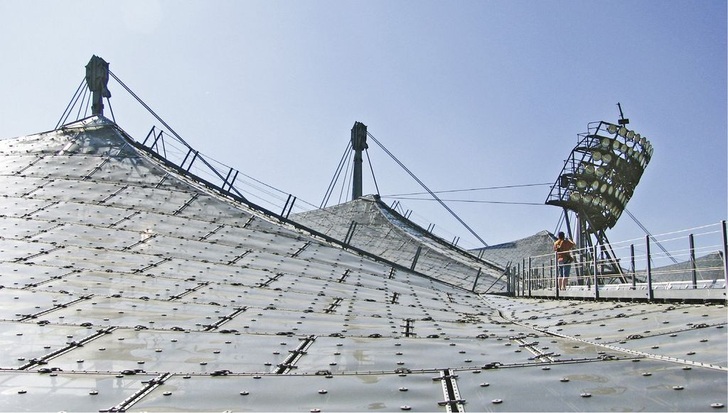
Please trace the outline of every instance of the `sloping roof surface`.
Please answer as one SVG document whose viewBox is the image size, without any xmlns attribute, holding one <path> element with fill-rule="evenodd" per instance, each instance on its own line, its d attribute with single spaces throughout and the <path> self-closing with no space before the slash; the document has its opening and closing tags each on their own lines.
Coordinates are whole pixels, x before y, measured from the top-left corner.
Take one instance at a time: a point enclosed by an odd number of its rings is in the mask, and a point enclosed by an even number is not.
<svg viewBox="0 0 728 413">
<path fill-rule="evenodd" d="M 0 142 L 0 349 L 0 411 L 611 411 L 725 411 L 728 361 L 725 305 L 621 303 L 593 301 L 549 301 L 476 294 L 357 254 L 221 195 L 164 166 L 137 149 L 121 129 L 103 118 L 91 118 L 60 130 Z"/>
<path fill-rule="evenodd" d="M 481 259 L 434 236 L 388 207 L 375 197 L 370 195 L 342 204 L 322 209 L 307 211 L 293 215 L 292 219 L 336 239 L 345 240 L 348 244 L 388 259 L 408 268 L 414 267 L 417 271 L 455 285 L 480 292 L 503 292 L 507 286 L 502 276 L 505 268 Z"/>
<path fill-rule="evenodd" d="M 521 261 L 526 257 L 538 257 L 541 259 L 531 264 L 539 266 L 543 263 L 550 264 L 549 259 L 553 253 L 553 245 L 555 238 L 552 234 L 545 230 L 537 233 L 531 236 L 510 242 L 489 246 L 471 251 L 473 253 L 499 265 L 503 267 L 512 267 L 525 264 Z"/>
</svg>

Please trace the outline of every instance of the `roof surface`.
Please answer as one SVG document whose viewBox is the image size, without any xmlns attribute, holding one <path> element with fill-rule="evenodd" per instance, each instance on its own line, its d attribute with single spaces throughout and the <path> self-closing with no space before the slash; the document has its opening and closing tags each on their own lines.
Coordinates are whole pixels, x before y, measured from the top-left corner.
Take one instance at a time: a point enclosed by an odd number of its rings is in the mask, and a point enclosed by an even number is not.
<svg viewBox="0 0 728 413">
<path fill-rule="evenodd" d="M 431 234 L 388 207 L 375 196 L 369 195 L 346 203 L 326 208 L 313 210 L 293 215 L 292 219 L 309 227 L 359 248 L 445 282 L 478 292 L 501 292 L 505 290 L 506 283 L 502 276 L 506 267 L 482 259 Z"/>
<path fill-rule="evenodd" d="M 47 133 L 0 141 L 0 226 L 0 395 L 0 411 L 636 411 L 725 411 L 728 377 L 727 318 L 725 304 L 704 304 L 541 300 L 476 294 L 468 290 L 473 273 L 462 274 L 462 287 L 452 281 L 459 276 L 442 269 L 443 283 L 436 280 L 441 269 L 424 276 L 348 248 L 219 193 L 147 155 L 118 126 L 99 116 Z"/>
</svg>

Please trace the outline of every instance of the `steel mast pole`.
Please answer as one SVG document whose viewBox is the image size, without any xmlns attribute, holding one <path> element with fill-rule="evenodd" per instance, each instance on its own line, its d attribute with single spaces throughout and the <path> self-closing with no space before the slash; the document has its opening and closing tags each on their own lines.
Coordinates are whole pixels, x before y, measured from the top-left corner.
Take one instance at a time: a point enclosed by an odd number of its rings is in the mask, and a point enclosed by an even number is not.
<svg viewBox="0 0 728 413">
<path fill-rule="evenodd" d="M 362 154 L 363 150 L 368 148 L 366 141 L 367 137 L 367 126 L 360 122 L 356 122 L 351 130 L 351 141 L 352 147 L 355 153 L 354 156 L 353 184 L 352 191 L 352 200 L 355 200 L 363 195 L 362 190 L 362 168 L 363 158 Z"/>
</svg>

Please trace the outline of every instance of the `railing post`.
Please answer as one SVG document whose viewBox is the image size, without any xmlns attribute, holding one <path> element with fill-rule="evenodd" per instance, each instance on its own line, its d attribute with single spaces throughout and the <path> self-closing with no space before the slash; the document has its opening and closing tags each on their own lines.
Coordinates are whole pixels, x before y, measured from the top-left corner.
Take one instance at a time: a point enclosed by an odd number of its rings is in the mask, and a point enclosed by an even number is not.
<svg viewBox="0 0 728 413">
<path fill-rule="evenodd" d="M 476 286 L 482 271 L 482 267 L 479 267 L 474 281 L 473 286 L 471 290 L 473 292 L 475 292 Z"/>
<path fill-rule="evenodd" d="M 511 276 L 512 271 L 512 267 L 508 267 L 506 271 L 506 287 L 507 295 L 510 296 L 512 295 L 511 288 L 511 280 L 512 274 Z"/>
<path fill-rule="evenodd" d="M 553 273 L 554 275 L 554 270 L 553 261 L 551 261 L 549 265 L 549 276 L 550 288 L 554 288 L 555 286 L 553 282 L 554 280 Z"/>
<path fill-rule="evenodd" d="M 555 251 L 553 257 L 554 261 L 554 268 L 556 269 L 554 278 L 555 284 L 555 298 L 558 299 L 560 298 L 560 287 L 559 282 L 560 270 L 558 262 L 558 253 Z"/>
<path fill-rule="evenodd" d="M 649 235 L 645 237 L 646 247 L 646 256 L 647 262 L 646 266 L 647 280 L 648 300 L 653 302 L 654 296 L 654 292 L 652 286 L 652 274 L 651 261 L 650 244 Z"/>
<path fill-rule="evenodd" d="M 634 244 L 630 244 L 630 255 L 631 269 L 632 285 L 631 289 L 634 290 L 636 289 L 636 274 L 635 259 L 635 255 Z"/>
<path fill-rule="evenodd" d="M 593 270 L 594 298 L 599 300 L 599 295 L 598 272 L 598 246 L 596 243 L 593 247 Z"/>
<path fill-rule="evenodd" d="M 726 222 L 724 219 L 721 223 L 723 238 L 723 261 L 724 269 L 723 267 L 724 273 L 725 285 L 726 293 L 728 293 L 728 231 L 726 227 Z"/>
<path fill-rule="evenodd" d="M 525 288 L 526 274 L 525 276 L 526 270 L 526 263 L 525 258 L 521 261 L 523 262 L 521 275 L 521 296 L 525 296 Z"/>
<path fill-rule="evenodd" d="M 694 238 L 693 234 L 689 234 L 690 261 L 691 267 L 691 274 L 692 288 L 697 290 L 697 271 L 696 266 L 695 251 Z"/>
<path fill-rule="evenodd" d="M 528 297 L 531 298 L 532 294 L 532 280 L 533 274 L 532 263 L 532 259 L 530 256 L 528 259 L 528 281 L 527 279 L 528 287 Z"/>
<path fill-rule="evenodd" d="M 418 246 L 417 250 L 414 256 L 411 266 L 411 270 L 414 271 L 416 266 L 417 262 L 422 250 L 422 246 Z"/>
</svg>

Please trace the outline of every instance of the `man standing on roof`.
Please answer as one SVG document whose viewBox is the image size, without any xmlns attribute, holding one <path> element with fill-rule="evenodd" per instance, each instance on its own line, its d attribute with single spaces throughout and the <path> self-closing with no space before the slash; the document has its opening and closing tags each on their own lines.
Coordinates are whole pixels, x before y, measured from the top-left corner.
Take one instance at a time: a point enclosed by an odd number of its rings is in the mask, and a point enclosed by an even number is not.
<svg viewBox="0 0 728 413">
<path fill-rule="evenodd" d="M 558 273 L 558 288 L 561 290 L 565 290 L 567 286 L 571 267 L 571 263 L 573 259 L 570 252 L 575 245 L 574 242 L 566 238 L 564 232 L 558 232 L 558 238 L 554 243 L 554 251 L 556 252 Z"/>
</svg>

